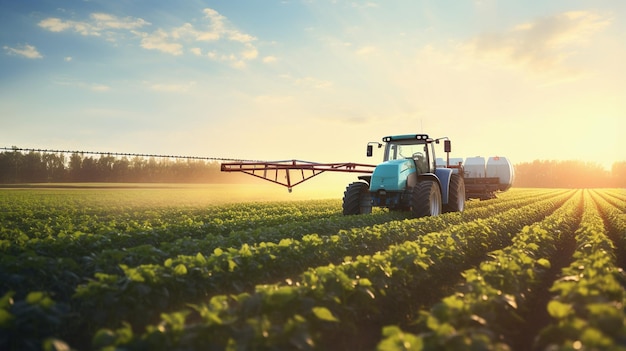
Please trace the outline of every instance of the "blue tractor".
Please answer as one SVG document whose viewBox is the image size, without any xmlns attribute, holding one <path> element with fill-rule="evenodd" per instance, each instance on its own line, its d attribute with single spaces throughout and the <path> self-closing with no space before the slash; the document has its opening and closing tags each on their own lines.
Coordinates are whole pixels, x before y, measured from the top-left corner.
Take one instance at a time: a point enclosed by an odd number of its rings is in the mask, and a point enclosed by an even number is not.
<svg viewBox="0 0 626 351">
<path fill-rule="evenodd" d="M 444 151 L 449 156 L 451 149 L 451 143 L 447 137 L 434 139 L 425 134 L 410 134 L 383 137 L 384 153 L 383 162 L 376 166 L 372 174 L 365 176 L 358 176 L 359 180 L 348 185 L 344 193 L 343 202 L 343 215 L 367 214 L 372 212 L 372 207 L 385 207 L 390 210 L 411 211 L 413 217 L 436 216 L 444 212 L 458 212 L 464 210 L 466 197 L 462 166 L 450 166 L 449 161 L 444 165 L 436 165 L 435 146 L 444 140 Z M 367 148 L 367 156 L 371 157 L 373 153 L 373 144 L 381 148 L 383 144 L 379 143 L 368 143 Z"/>
</svg>

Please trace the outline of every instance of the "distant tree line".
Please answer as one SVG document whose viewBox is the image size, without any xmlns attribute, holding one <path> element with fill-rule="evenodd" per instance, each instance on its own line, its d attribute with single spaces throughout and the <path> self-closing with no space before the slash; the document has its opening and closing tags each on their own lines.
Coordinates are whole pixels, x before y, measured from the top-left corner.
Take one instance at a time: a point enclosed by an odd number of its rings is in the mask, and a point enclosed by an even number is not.
<svg viewBox="0 0 626 351">
<path fill-rule="evenodd" d="M 515 175 L 513 186 L 520 187 L 572 188 L 626 188 L 626 161 L 615 162 L 609 172 L 596 163 L 579 161 L 542 161 L 536 160 L 532 162 L 518 164 L 514 165 Z"/>
<path fill-rule="evenodd" d="M 0 154 L 0 183 L 6 184 L 19 183 L 36 183 L 93 182 L 148 183 L 225 183 L 237 181 L 242 178 L 235 175 L 221 172 L 219 163 L 213 161 L 172 159 L 167 158 L 117 157 L 108 155 L 88 156 L 78 153 L 68 155 L 61 153 L 51 153 L 7 151 Z"/>
<path fill-rule="evenodd" d="M 225 183 L 247 181 L 253 178 L 241 174 L 221 173 L 219 162 L 200 160 L 187 160 L 163 158 L 125 157 L 116 157 L 108 155 L 90 156 L 79 153 L 66 154 L 60 153 L 31 152 L 23 153 L 15 150 L 0 153 L 0 184 L 36 183 L 95 182 L 144 183 Z M 581 188 L 606 187 L 626 187 L 626 161 L 615 162 L 609 172 L 598 164 L 579 161 L 537 161 L 515 165 L 514 187 Z"/>
</svg>

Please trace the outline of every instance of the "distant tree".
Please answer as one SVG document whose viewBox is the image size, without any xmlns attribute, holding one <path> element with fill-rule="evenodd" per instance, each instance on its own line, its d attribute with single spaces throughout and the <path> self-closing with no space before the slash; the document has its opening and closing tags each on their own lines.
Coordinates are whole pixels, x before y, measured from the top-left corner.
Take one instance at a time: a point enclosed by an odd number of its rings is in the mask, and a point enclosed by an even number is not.
<svg viewBox="0 0 626 351">
<path fill-rule="evenodd" d="M 145 168 L 146 162 L 144 158 L 138 157 L 134 157 L 131 161 L 131 168 L 133 172 L 133 174 L 131 182 L 144 182 L 148 181 L 148 180 L 144 172 L 145 172 Z"/>
<path fill-rule="evenodd" d="M 131 165 L 130 161 L 125 157 L 120 159 L 116 159 L 113 163 L 113 181 L 118 182 L 131 182 L 131 177 L 132 177 L 130 165 Z"/>
<path fill-rule="evenodd" d="M 611 171 L 613 182 L 612 187 L 615 187 L 626 188 L 626 161 L 621 161 L 613 164 Z"/>
<path fill-rule="evenodd" d="M 515 179 L 514 186 L 521 187 L 541 187 L 564 188 L 587 188 L 610 187 L 614 184 L 612 174 L 596 163 L 588 162 L 565 160 L 567 161 L 542 161 L 536 160 L 531 163 L 523 163 L 515 165 Z"/>
<path fill-rule="evenodd" d="M 97 181 L 102 182 L 110 182 L 114 181 L 114 169 L 115 157 L 108 155 L 100 155 L 100 158 L 96 162 L 97 175 L 96 177 Z"/>
<path fill-rule="evenodd" d="M 48 182 L 62 182 L 66 180 L 65 154 L 61 153 L 60 154 L 50 153 L 43 153 L 42 157 L 46 170 Z"/>
<path fill-rule="evenodd" d="M 22 156 L 22 166 L 19 172 L 21 182 L 32 183 L 38 183 L 47 181 L 47 177 L 45 164 L 40 153 L 31 151 L 27 154 Z"/>
<path fill-rule="evenodd" d="M 82 164 L 83 156 L 77 153 L 73 153 L 70 157 L 69 164 L 69 181 L 74 182 L 78 182 L 82 181 Z"/>
<path fill-rule="evenodd" d="M 81 182 L 98 182 L 105 177 L 99 177 L 99 171 L 97 162 L 92 156 L 83 158 L 81 166 Z"/>
<path fill-rule="evenodd" d="M 0 182 L 5 183 L 17 183 L 17 173 L 18 167 L 17 152 L 3 152 L 0 156 Z"/>
</svg>

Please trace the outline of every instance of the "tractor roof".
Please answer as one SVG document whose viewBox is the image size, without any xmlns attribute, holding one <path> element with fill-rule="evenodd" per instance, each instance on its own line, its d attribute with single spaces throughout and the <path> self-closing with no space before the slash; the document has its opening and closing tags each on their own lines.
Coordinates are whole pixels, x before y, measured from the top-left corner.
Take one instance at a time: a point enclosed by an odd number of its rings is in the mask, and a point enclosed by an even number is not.
<svg viewBox="0 0 626 351">
<path fill-rule="evenodd" d="M 412 140 L 421 140 L 428 141 L 430 137 L 426 134 L 407 134 L 405 135 L 404 135 L 387 136 L 383 138 L 383 142 L 397 141 Z"/>
</svg>

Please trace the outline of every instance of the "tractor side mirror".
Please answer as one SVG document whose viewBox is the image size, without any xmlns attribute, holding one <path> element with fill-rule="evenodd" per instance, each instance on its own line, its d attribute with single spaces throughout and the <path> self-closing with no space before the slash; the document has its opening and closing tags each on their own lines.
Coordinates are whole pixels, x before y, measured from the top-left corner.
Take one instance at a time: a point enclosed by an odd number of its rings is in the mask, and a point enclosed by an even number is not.
<svg viewBox="0 0 626 351">
<path fill-rule="evenodd" d="M 373 145 L 376 144 L 378 148 L 380 148 L 384 145 L 383 144 L 375 142 L 371 142 L 367 144 L 367 151 L 366 153 L 367 157 L 372 157 L 373 155 Z"/>
<path fill-rule="evenodd" d="M 451 152 L 451 141 L 449 140 L 444 140 L 444 152 L 448 153 Z"/>
</svg>

